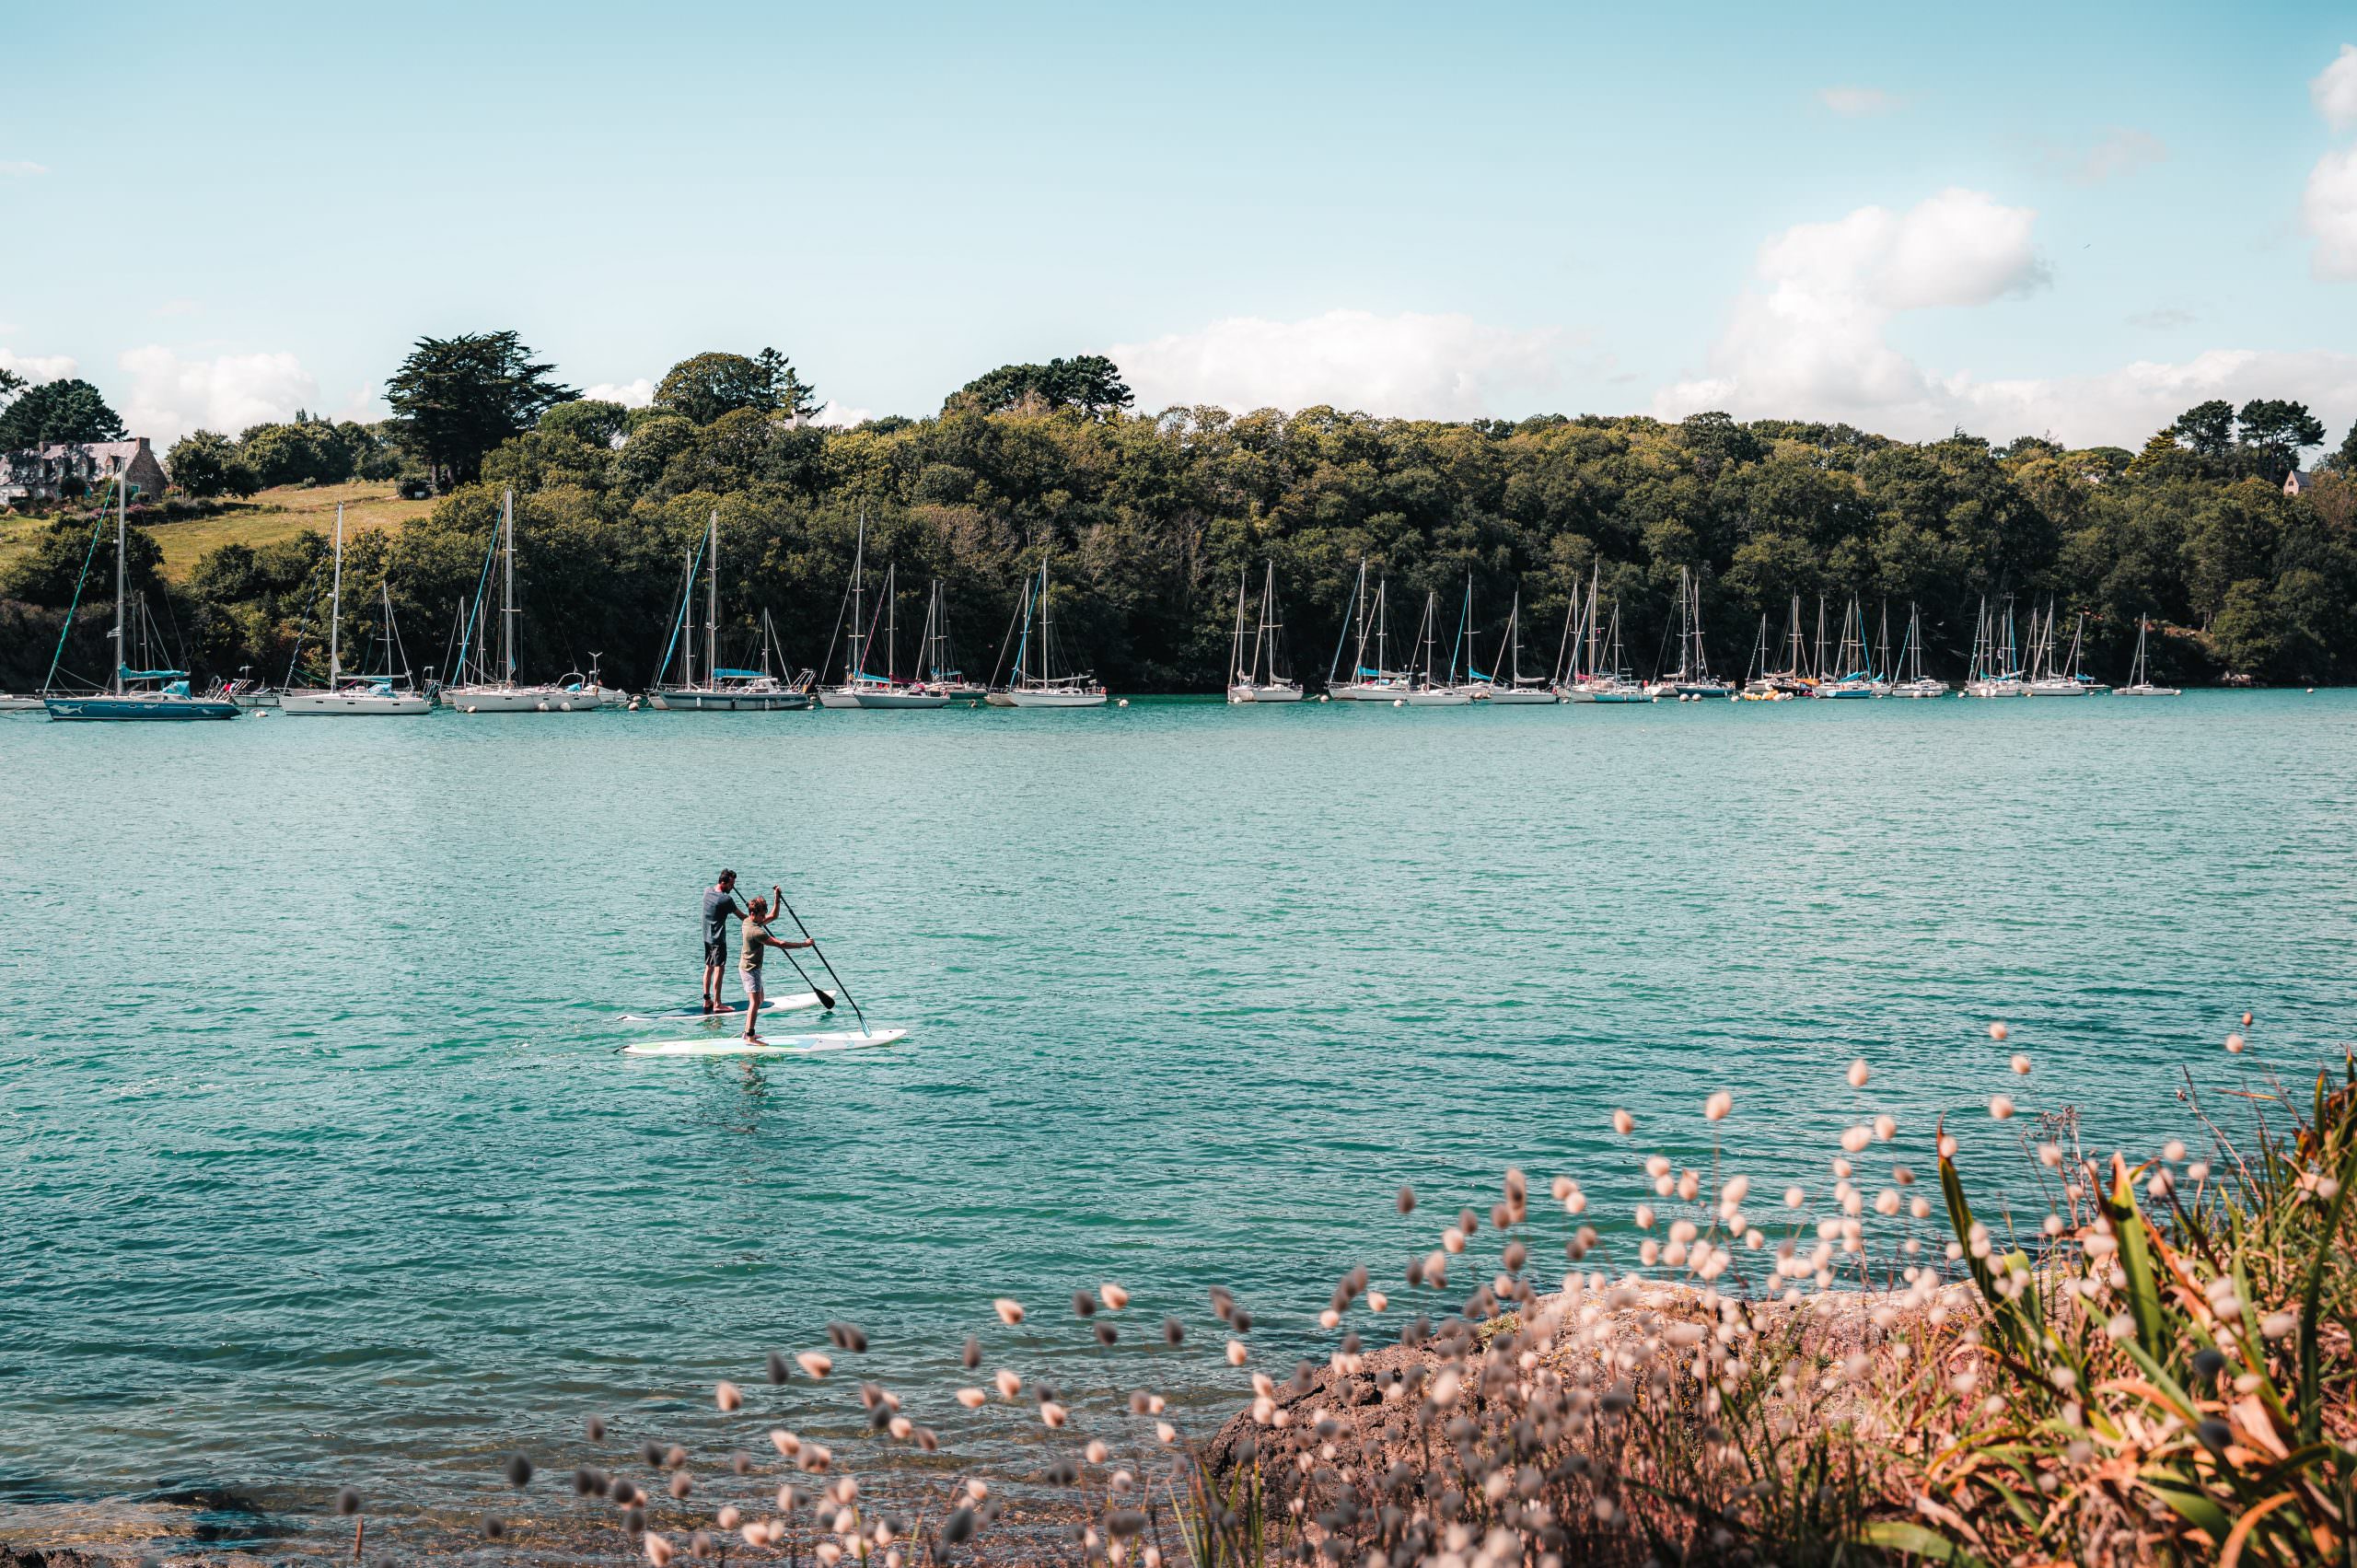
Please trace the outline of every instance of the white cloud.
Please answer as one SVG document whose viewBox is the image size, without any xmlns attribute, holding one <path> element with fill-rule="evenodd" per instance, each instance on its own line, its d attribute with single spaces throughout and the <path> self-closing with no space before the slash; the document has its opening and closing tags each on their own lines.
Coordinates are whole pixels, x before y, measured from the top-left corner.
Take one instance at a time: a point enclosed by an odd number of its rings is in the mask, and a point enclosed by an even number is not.
<svg viewBox="0 0 2357 1568">
<path fill-rule="evenodd" d="M 1868 207 L 1832 224 L 1801 226 L 1771 238 L 1760 250 L 1756 285 L 1740 296 L 1704 376 L 1665 388 L 1655 398 L 1655 412 L 1667 419 L 1715 408 L 1740 415 L 1841 420 L 1902 438 L 1933 439 L 1960 428 L 2001 440 L 2026 434 L 2049 435 L 2071 445 L 2136 445 L 2192 404 L 2212 398 L 2282 397 L 2305 401 L 2336 428 L 2357 411 L 2357 354 L 2323 350 L 2282 353 L 2216 348 L 2178 363 L 2142 361 L 2098 375 L 2005 379 L 1926 370 L 1890 344 L 1887 332 L 1900 313 L 1923 308 L 1982 306 L 2045 281 L 2032 245 L 2033 213 L 1976 192 L 1949 190 L 1902 215 Z M 2357 225 L 2346 234 L 2357 259 Z"/>
<path fill-rule="evenodd" d="M 1816 96 L 1824 106 L 1834 113 L 1846 117 L 1863 117 L 1890 112 L 1901 106 L 1902 99 L 1882 89 L 1856 87 L 1835 87 L 1820 89 Z"/>
<path fill-rule="evenodd" d="M 1512 329 L 1483 324 L 1461 314 L 1378 316 L 1365 311 L 1339 309 L 1295 322 L 1231 317 L 1197 331 L 1108 349 L 1146 409 L 1210 402 L 1237 411 L 1269 406 L 1293 410 L 1322 403 L 1390 417 L 1463 418 L 1525 411 L 1557 380 L 1565 335 L 1558 329 Z"/>
<path fill-rule="evenodd" d="M 29 160 L 0 160 L 0 176 L 36 176 L 49 173 L 47 167 Z"/>
<path fill-rule="evenodd" d="M 2357 44 L 2343 43 L 2337 58 L 2309 84 L 2313 104 L 2336 132 L 2357 128 Z"/>
<path fill-rule="evenodd" d="M 253 424 L 288 419 L 296 410 L 318 404 L 318 384 L 291 353 L 229 354 L 202 359 L 183 359 L 170 348 L 153 344 L 119 354 L 118 365 L 131 378 L 131 390 L 121 411 L 132 435 L 150 436 L 159 447 L 199 427 L 233 435 Z"/>
<path fill-rule="evenodd" d="M 830 400 L 811 419 L 811 423 L 818 425 L 848 428 L 876 417 L 873 410 L 845 406 Z"/>
<path fill-rule="evenodd" d="M 2303 213 L 2305 226 L 2316 242 L 2311 260 L 2312 272 L 2319 278 L 2357 280 L 2357 145 L 2326 154 L 2311 172 L 2304 193 Z"/>
<path fill-rule="evenodd" d="M 2131 128 L 2116 128 L 2106 133 L 2084 153 L 2049 144 L 2042 151 L 2045 163 L 2076 183 L 2094 186 L 2167 159 L 2167 145 L 2152 133 Z"/>
<path fill-rule="evenodd" d="M 1678 415 L 1710 407 L 1749 416 L 1874 418 L 1935 401 L 1925 373 L 1887 342 L 1885 331 L 1901 311 L 1939 307 L 1975 307 L 2038 286 L 2046 278 L 2032 245 L 2033 210 L 2003 205 L 1985 193 L 1951 188 L 1901 214 L 1878 206 L 1864 207 L 1833 223 L 1797 226 L 1770 239 L 1758 253 L 1756 286 L 1737 298 L 1729 324 L 1712 352 L 1708 376 L 1664 389 L 1655 404 Z"/>
<path fill-rule="evenodd" d="M 650 378 L 641 377 L 630 382 L 620 384 L 605 383 L 586 388 L 582 395 L 587 400 L 615 402 L 632 408 L 650 406 L 655 386 Z"/>
<path fill-rule="evenodd" d="M 0 347 L 0 367 L 11 371 L 35 385 L 72 377 L 79 366 L 76 360 L 67 355 L 18 355 Z"/>
</svg>

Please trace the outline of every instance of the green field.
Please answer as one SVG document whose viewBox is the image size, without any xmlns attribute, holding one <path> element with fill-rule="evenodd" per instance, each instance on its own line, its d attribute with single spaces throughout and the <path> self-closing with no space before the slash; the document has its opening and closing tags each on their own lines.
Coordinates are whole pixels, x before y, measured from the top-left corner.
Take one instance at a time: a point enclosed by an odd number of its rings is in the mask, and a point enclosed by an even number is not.
<svg viewBox="0 0 2357 1568">
<path fill-rule="evenodd" d="M 337 504 L 344 505 L 346 532 L 401 525 L 432 511 L 433 500 L 402 500 L 390 482 L 354 482 L 338 485 L 312 487 L 288 486 L 261 492 L 250 499 L 226 503 L 222 510 L 209 517 L 153 526 L 151 530 L 162 549 L 166 575 L 183 580 L 200 558 L 210 550 L 232 541 L 259 546 L 290 538 L 307 528 L 331 533 Z M 47 519 L 0 516 L 0 570 L 23 548 Z"/>
</svg>

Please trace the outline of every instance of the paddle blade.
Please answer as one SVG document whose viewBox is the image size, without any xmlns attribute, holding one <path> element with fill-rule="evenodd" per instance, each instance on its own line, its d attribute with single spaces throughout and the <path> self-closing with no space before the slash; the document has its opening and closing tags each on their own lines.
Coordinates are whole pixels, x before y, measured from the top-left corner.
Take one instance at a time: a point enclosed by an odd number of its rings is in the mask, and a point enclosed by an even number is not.
<svg viewBox="0 0 2357 1568">
<path fill-rule="evenodd" d="M 833 995 L 821 990 L 814 989 L 814 993 L 819 1001 L 823 1010 L 832 1011 L 837 1004 Z"/>
</svg>

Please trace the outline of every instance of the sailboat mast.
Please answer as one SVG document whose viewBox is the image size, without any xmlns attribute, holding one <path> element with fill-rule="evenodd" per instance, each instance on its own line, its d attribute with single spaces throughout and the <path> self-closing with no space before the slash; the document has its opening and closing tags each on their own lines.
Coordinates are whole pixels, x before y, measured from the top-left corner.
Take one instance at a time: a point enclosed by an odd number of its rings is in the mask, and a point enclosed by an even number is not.
<svg viewBox="0 0 2357 1568">
<path fill-rule="evenodd" d="M 514 619 L 517 613 L 515 599 L 515 540 L 512 486 L 505 491 L 503 505 L 503 517 L 505 549 L 502 623 L 503 680 L 512 686 L 517 667 L 514 647 Z"/>
<path fill-rule="evenodd" d="M 859 519 L 852 591 L 852 610 L 850 625 L 849 662 L 846 667 L 846 684 L 855 686 L 860 673 L 864 672 L 865 650 L 863 642 L 864 612 L 864 552 L 865 520 L 863 507 Z"/>
<path fill-rule="evenodd" d="M 118 696 L 124 691 L 123 673 L 126 663 L 126 650 L 124 641 L 124 620 L 127 580 L 125 552 L 127 538 L 127 502 L 125 477 L 118 474 L 116 483 L 118 505 L 118 523 L 115 620 L 112 642 L 115 655 L 115 669 L 111 689 Z"/>
<path fill-rule="evenodd" d="M 1239 567 L 1239 582 L 1234 628 L 1230 686 L 1235 686 L 1244 680 L 1243 652 L 1243 633 L 1248 567 Z M 1255 668 L 1257 672 L 1257 644 L 1255 656 Z"/>
<path fill-rule="evenodd" d="M 1273 560 L 1266 564 L 1260 622 L 1256 633 L 1252 669 L 1253 679 L 1260 679 L 1264 645 L 1267 653 L 1268 682 L 1272 685 L 1276 682 L 1275 650 L 1273 640 Z"/>
<path fill-rule="evenodd" d="M 707 554 L 707 573 L 706 682 L 717 685 L 717 549 L 718 545 L 717 507 L 710 512 Z"/>
<path fill-rule="evenodd" d="M 333 690 L 340 680 L 340 594 L 342 561 L 343 550 L 343 504 L 338 503 L 331 586 L 330 690 Z"/>
</svg>

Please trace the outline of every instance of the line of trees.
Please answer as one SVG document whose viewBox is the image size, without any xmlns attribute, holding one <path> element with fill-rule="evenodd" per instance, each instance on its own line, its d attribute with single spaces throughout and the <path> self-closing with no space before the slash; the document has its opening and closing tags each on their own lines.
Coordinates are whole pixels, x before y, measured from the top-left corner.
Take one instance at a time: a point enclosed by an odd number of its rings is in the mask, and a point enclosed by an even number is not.
<svg viewBox="0 0 2357 1568">
<path fill-rule="evenodd" d="M 2357 680 L 2357 429 L 2289 496 L 2282 482 L 2326 437 L 2308 409 L 2279 400 L 2198 405 L 2142 447 L 2070 449 L 2039 437 L 1901 443 L 1838 424 L 1590 416 L 1454 423 L 1381 419 L 1326 408 L 1237 413 L 1206 406 L 1139 415 L 1115 366 L 1096 356 L 1000 367 L 950 394 L 938 414 L 829 428 L 809 422 L 820 400 L 781 354 L 702 354 L 674 367 L 643 410 L 581 399 L 510 333 L 422 342 L 389 384 L 396 417 L 374 429 L 297 420 L 208 448 L 220 467 L 321 478 L 377 470 L 430 473 L 446 494 L 432 514 L 396 532 L 361 534 L 346 559 L 347 591 L 389 582 L 417 667 L 438 663 L 476 583 L 505 487 L 517 493 L 526 674 L 557 674 L 601 653 L 607 676 L 634 685 L 655 678 L 691 550 L 717 509 L 729 660 L 745 657 L 767 610 L 793 663 L 825 663 L 863 517 L 871 564 L 897 562 L 913 627 L 929 578 L 946 584 L 968 674 L 988 675 L 1023 578 L 1051 552 L 1062 640 L 1120 691 L 1213 691 L 1224 683 L 1238 575 L 1273 559 L 1296 670 L 1320 678 L 1340 636 L 1358 562 L 1370 559 L 1411 613 L 1436 591 L 1450 623 L 1469 580 L 1485 657 L 1518 593 L 1527 650 L 1550 662 L 1572 590 L 1596 574 L 1643 673 L 1674 618 L 1680 567 L 1699 574 L 1713 661 L 1739 675 L 1763 613 L 1780 625 L 1791 597 L 1891 605 L 1894 625 L 1920 603 L 1933 669 L 1960 673 L 1983 596 L 2086 616 L 2090 673 L 2124 673 L 2140 617 L 2153 616 L 2155 678 L 2316 682 Z M 281 673 L 294 642 L 322 639 L 327 542 L 308 535 L 269 547 L 222 546 L 169 586 L 134 553 L 133 574 L 165 606 L 201 670 Z M 86 524 L 62 519 L 0 581 L 0 596 L 52 613 L 67 600 L 89 540 Z M 0 681 L 24 682 L 16 649 L 0 647 Z M 76 636 L 84 668 L 105 667 L 91 633 Z M 195 450 L 173 450 L 175 482 Z"/>
</svg>

